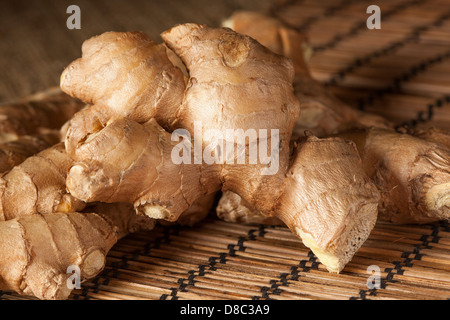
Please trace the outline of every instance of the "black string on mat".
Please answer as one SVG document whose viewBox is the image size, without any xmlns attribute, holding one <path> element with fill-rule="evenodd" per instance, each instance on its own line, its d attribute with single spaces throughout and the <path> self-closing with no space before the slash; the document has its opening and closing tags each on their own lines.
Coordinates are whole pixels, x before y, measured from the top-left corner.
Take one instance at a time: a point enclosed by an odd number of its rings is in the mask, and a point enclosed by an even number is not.
<svg viewBox="0 0 450 320">
<path fill-rule="evenodd" d="M 353 72 L 359 68 L 370 63 L 373 59 L 381 57 L 381 56 L 390 54 L 405 46 L 406 44 L 419 41 L 421 35 L 425 32 L 429 30 L 430 28 L 442 25 L 442 23 L 450 18 L 450 11 L 438 18 L 432 22 L 428 24 L 414 28 L 412 32 L 408 33 L 404 38 L 400 40 L 387 45 L 368 54 L 362 57 L 357 58 L 351 63 L 346 67 L 343 68 L 330 77 L 330 79 L 323 84 L 327 86 L 332 85 L 336 85 L 345 79 L 347 75 Z"/>
<path fill-rule="evenodd" d="M 328 42 L 324 44 L 316 46 L 312 48 L 315 53 L 321 52 L 327 50 L 335 48 L 341 42 L 357 35 L 363 30 L 367 30 L 366 25 L 367 21 L 364 19 L 357 22 L 346 32 L 335 36 Z M 395 6 L 391 9 L 383 12 L 383 21 L 385 21 L 394 15 L 399 13 L 404 10 L 408 9 L 412 6 L 421 4 L 425 2 L 425 0 L 409 0 L 411 1 L 406 1 Z"/>
<path fill-rule="evenodd" d="M 260 300 L 262 299 L 267 300 L 271 300 L 270 295 L 280 295 L 283 291 L 282 287 L 286 287 L 289 285 L 289 281 L 299 281 L 301 273 L 306 273 L 312 270 L 317 270 L 319 265 L 317 258 L 314 253 L 310 250 L 307 255 L 309 259 L 304 259 L 300 260 L 298 264 L 290 267 L 290 273 L 281 273 L 277 279 L 273 279 L 269 281 L 270 287 L 265 286 L 261 288 L 261 296 L 254 296 L 251 300 Z"/>
<path fill-rule="evenodd" d="M 405 270 L 404 268 L 412 268 L 415 261 L 420 261 L 423 256 L 420 250 L 427 249 L 432 249 L 434 244 L 438 244 L 440 239 L 439 234 L 441 230 L 448 232 L 449 225 L 447 221 L 443 221 L 432 224 L 432 234 L 423 234 L 420 238 L 421 243 L 415 244 L 413 251 L 403 251 L 401 255 L 402 261 L 391 261 L 394 267 L 390 268 L 385 268 L 386 276 L 381 280 L 381 284 L 379 289 L 376 288 L 364 290 L 360 290 L 358 298 L 355 296 L 350 298 L 350 300 L 365 300 L 373 296 L 377 296 L 381 289 L 385 289 L 389 284 L 398 282 L 395 278 L 396 275 L 403 275 Z"/>
<path fill-rule="evenodd" d="M 283 3 L 281 5 L 276 3 L 269 9 L 269 13 L 273 16 L 283 21 L 285 25 L 300 32 L 304 32 L 308 30 L 313 24 L 319 21 L 324 18 L 329 18 L 338 12 L 344 9 L 359 0 L 347 0 L 341 1 L 338 5 L 325 8 L 321 14 L 308 17 L 299 25 L 294 25 L 282 19 L 279 14 L 282 10 L 291 6 L 300 4 L 301 1 L 295 0 L 291 0 Z"/>
<path fill-rule="evenodd" d="M 232 243 L 227 245 L 228 252 L 223 252 L 216 256 L 209 257 L 207 265 L 202 264 L 198 265 L 197 270 L 189 270 L 187 276 L 183 278 L 179 278 L 177 281 L 178 287 L 171 289 L 171 294 L 164 294 L 160 296 L 160 300 L 178 300 L 178 292 L 187 292 L 189 286 L 194 286 L 197 281 L 196 278 L 204 276 L 209 271 L 213 271 L 217 270 L 217 264 L 226 264 L 229 257 L 235 257 L 238 251 L 245 251 L 246 248 L 244 244 L 247 241 L 254 241 L 258 239 L 257 237 L 264 238 L 266 226 L 261 225 L 258 229 L 250 229 L 245 237 L 239 237 L 236 243 Z"/>
<path fill-rule="evenodd" d="M 162 229 L 163 235 L 147 242 L 145 244 L 141 249 L 137 249 L 132 252 L 122 255 L 119 261 L 114 261 L 107 265 L 100 275 L 99 275 L 92 280 L 92 286 L 84 286 L 80 294 L 77 290 L 73 294 L 73 300 L 90 300 L 89 293 L 91 292 L 98 293 L 100 285 L 108 285 L 112 278 L 116 279 L 119 277 L 120 273 L 119 269 L 126 269 L 129 265 L 129 261 L 135 260 L 140 256 L 148 256 L 153 249 L 158 249 L 163 244 L 169 244 L 171 241 L 170 236 L 179 234 L 180 226 L 177 225 L 169 227 L 165 226 Z"/>
</svg>

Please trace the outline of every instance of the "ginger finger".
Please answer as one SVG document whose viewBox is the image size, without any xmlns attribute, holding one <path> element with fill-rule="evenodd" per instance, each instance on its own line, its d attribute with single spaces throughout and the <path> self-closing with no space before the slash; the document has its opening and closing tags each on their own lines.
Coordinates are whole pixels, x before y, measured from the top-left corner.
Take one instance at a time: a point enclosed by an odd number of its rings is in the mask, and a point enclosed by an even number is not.
<svg viewBox="0 0 450 320">
<path fill-rule="evenodd" d="M 173 54 L 168 55 L 168 50 L 165 45 L 156 43 L 142 32 L 107 32 L 83 42 L 82 57 L 71 63 L 61 75 L 60 86 L 64 92 L 81 100 L 90 105 L 99 105 L 98 112 L 103 112 L 106 120 L 115 117 L 127 117 L 141 123 L 155 117 L 162 127 L 168 128 L 175 119 L 177 110 L 181 103 L 185 86 L 185 78 L 183 72 L 174 63 L 178 65 Z"/>
<path fill-rule="evenodd" d="M 203 171 L 200 165 L 193 165 L 177 164 L 172 161 L 172 151 L 178 143 L 171 141 L 171 135 L 167 132 L 153 119 L 143 125 L 128 119 L 119 119 L 110 122 L 103 129 L 87 138 L 77 149 L 75 161 L 68 173 L 66 184 L 68 189 L 73 196 L 86 202 L 127 202 L 134 203 L 138 212 L 158 219 L 165 219 L 169 221 L 176 221 L 181 213 L 192 205 L 195 200 L 219 189 L 219 184 L 208 177 L 215 175 L 213 166 L 206 167 Z M 184 184 L 190 187 L 183 188 Z"/>
<path fill-rule="evenodd" d="M 32 295 L 40 299 L 67 299 L 73 289 L 68 284 L 69 279 L 73 274 L 69 267 L 79 267 L 81 281 L 95 277 L 102 271 L 105 265 L 107 253 L 118 240 L 129 232 L 133 232 L 142 228 L 149 230 L 154 226 L 153 220 L 136 217 L 132 206 L 122 204 L 98 204 L 85 213 L 53 213 L 42 215 L 34 215 L 0 222 L 0 286 L 0 290 L 11 290 L 23 295 Z"/>
<path fill-rule="evenodd" d="M 69 194 L 66 189 L 66 174 L 73 162 L 67 155 L 65 151 L 64 144 L 61 142 L 28 158 L 23 162 L 13 168 L 2 176 L 0 182 L 0 220 L 8 220 L 37 213 L 68 212 L 81 210 L 85 206 L 84 202 L 80 201 Z"/>
<path fill-rule="evenodd" d="M 338 134 L 338 136 L 355 141 L 360 153 L 366 173 L 372 178 L 380 191 L 379 219 L 397 223 L 425 223 L 450 219 L 450 149 L 438 144 L 406 134 L 402 134 L 389 130 L 376 128 L 361 130 Z"/>
<path fill-rule="evenodd" d="M 298 146 L 294 148 L 292 163 L 287 173 L 285 184 L 285 191 L 278 201 L 278 212 L 276 216 L 296 234 L 301 238 L 304 244 L 309 247 L 330 272 L 340 272 L 358 250 L 368 237 L 376 222 L 379 197 L 376 187 L 362 169 L 361 160 L 352 141 L 336 138 L 321 139 L 313 136 L 306 136 L 298 140 Z"/>
</svg>

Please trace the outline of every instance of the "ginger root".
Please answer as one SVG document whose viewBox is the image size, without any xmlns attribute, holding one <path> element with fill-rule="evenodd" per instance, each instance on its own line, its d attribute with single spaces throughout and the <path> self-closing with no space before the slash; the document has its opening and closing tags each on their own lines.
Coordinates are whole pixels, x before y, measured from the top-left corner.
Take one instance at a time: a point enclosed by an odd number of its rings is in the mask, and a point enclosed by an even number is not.
<svg viewBox="0 0 450 320">
<path fill-rule="evenodd" d="M 71 196 L 66 189 L 66 175 L 73 162 L 67 155 L 65 151 L 64 144 L 61 142 L 30 157 L 4 174 L 0 179 L 0 220 L 8 220 L 38 213 L 69 212 L 82 210 L 85 206 L 84 202 Z"/>
<path fill-rule="evenodd" d="M 70 124 L 65 143 L 68 153 L 74 162 L 67 175 L 67 187 L 72 196 L 87 202 L 132 202 L 137 211 L 152 218 L 174 221 L 198 199 L 221 189 L 234 191 L 252 206 L 269 216 L 281 219 L 297 235 L 309 244 L 330 271 L 339 272 L 367 238 L 374 224 L 377 214 L 378 193 L 373 182 L 365 175 L 355 144 L 340 138 L 320 139 L 312 136 L 304 137 L 292 147 L 291 140 L 292 130 L 299 113 L 299 103 L 293 92 L 294 67 L 289 59 L 273 53 L 253 39 L 225 28 L 212 28 L 205 25 L 183 24 L 161 34 L 165 44 L 171 51 L 146 48 L 151 43 L 144 35 L 112 33 L 90 39 L 84 47 L 82 57 L 67 68 L 60 80 L 62 89 L 92 105 L 84 111 L 83 117 L 73 117 L 76 125 Z M 232 161 L 206 163 L 198 160 L 195 146 L 200 145 L 201 155 L 217 160 L 218 154 L 211 147 L 212 140 L 198 138 L 199 123 L 201 138 L 203 133 L 228 129 L 265 130 L 270 133 L 259 138 L 257 144 L 271 146 L 273 161 L 277 161 L 276 170 L 270 174 L 260 174 L 270 169 L 270 163 L 237 163 L 237 154 L 233 155 Z M 122 105 L 120 101 L 130 101 L 126 90 L 123 98 L 112 98 L 116 88 L 140 82 L 146 73 L 132 72 L 136 63 L 117 54 L 115 48 L 120 52 L 138 52 L 143 61 L 155 60 L 146 56 L 170 52 L 176 54 L 188 72 L 170 79 L 179 83 L 166 86 L 161 83 L 133 92 L 133 101 Z M 181 145 L 179 139 L 173 139 L 172 131 L 180 128 L 195 139 L 184 145 L 187 149 L 182 152 L 187 162 L 176 163 L 172 157 L 172 151 Z M 181 103 L 171 105 L 170 120 L 161 112 L 159 101 L 154 99 L 155 91 L 178 97 L 181 88 Z M 146 67 L 152 75 L 181 71 L 170 62 Z M 236 143 L 233 136 L 222 135 L 223 141 L 230 143 L 248 157 L 252 142 Z M 150 120 L 137 115 L 136 101 L 145 101 Z M 106 75 L 127 74 L 127 78 L 119 77 L 107 81 L 79 81 L 86 78 L 103 80 Z M 107 67 L 101 67 L 105 61 L 115 61 Z M 114 50 L 95 50 L 111 46 Z"/>
<path fill-rule="evenodd" d="M 129 232 L 133 232 L 142 229 L 149 230 L 153 228 L 154 221 L 136 216 L 132 206 L 124 204 L 97 204 L 85 212 L 37 214 L 0 222 L 0 290 L 11 290 L 24 295 L 31 295 L 41 299 L 67 299 L 73 288 L 68 283 L 73 271 L 78 267 L 80 281 L 92 278 L 102 271 L 105 265 L 107 253 L 118 240 Z"/>
<path fill-rule="evenodd" d="M 302 47 L 298 42 L 306 39 L 294 30 L 288 28 L 279 21 L 259 13 L 242 11 L 235 14 L 226 22 L 238 31 L 256 38 L 276 52 L 291 58 L 297 65 L 294 83 L 295 93 L 302 103 L 302 112 L 294 128 L 294 136 L 303 134 L 306 129 L 319 136 L 337 136 L 354 141 L 358 147 L 366 173 L 374 180 L 381 195 L 379 206 L 379 219 L 397 223 L 425 223 L 441 220 L 450 219 L 450 177 L 449 134 L 445 130 L 433 129 L 408 134 L 395 132 L 392 125 L 381 117 L 364 113 L 351 108 L 331 94 L 318 82 L 313 79 L 306 68 Z M 238 196 L 226 191 L 221 198 L 217 207 L 218 217 L 228 221 L 243 221 L 267 224 L 266 216 L 256 211 L 240 200 Z M 281 36 L 286 33 L 290 36 Z"/>
<path fill-rule="evenodd" d="M 450 219 L 450 149 L 440 144 L 406 134 L 401 134 L 389 130 L 377 128 L 370 128 L 338 134 L 338 136 L 355 141 L 360 153 L 366 173 L 371 177 L 380 191 L 379 216 L 380 220 L 389 221 L 395 223 L 426 223 Z"/>
</svg>

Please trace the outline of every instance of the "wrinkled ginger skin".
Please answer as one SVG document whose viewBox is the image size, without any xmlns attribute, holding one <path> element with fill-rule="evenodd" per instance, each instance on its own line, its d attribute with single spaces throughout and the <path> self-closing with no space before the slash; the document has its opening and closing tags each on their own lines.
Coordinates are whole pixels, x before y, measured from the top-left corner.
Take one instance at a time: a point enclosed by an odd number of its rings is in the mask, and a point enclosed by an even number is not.
<svg viewBox="0 0 450 320">
<path fill-rule="evenodd" d="M 109 202 L 126 201 L 133 202 L 138 211 L 153 218 L 174 221 L 197 199 L 219 190 L 230 190 L 238 194 L 249 204 L 266 215 L 281 219 L 301 238 L 307 240 L 312 249 L 329 262 L 326 266 L 331 272 L 339 272 L 367 237 L 377 213 L 378 194 L 373 184 L 363 172 L 358 153 L 354 145 L 338 138 L 323 141 L 314 137 L 307 137 L 292 149 L 290 143 L 292 130 L 299 113 L 299 103 L 293 92 L 294 69 L 290 60 L 272 52 L 251 38 L 225 28 L 211 28 L 204 25 L 183 24 L 163 33 L 162 37 L 166 44 L 184 63 L 190 77 L 181 103 L 178 108 L 172 129 L 185 128 L 195 139 L 195 123 L 200 120 L 204 129 L 262 129 L 279 131 L 279 169 L 271 175 L 261 175 L 264 164 L 212 163 L 175 164 L 171 158 L 171 152 L 178 141 L 171 141 L 171 134 L 164 129 L 156 118 L 141 124 L 131 118 L 111 119 L 99 130 L 76 143 L 75 162 L 68 173 L 67 187 L 71 194 L 87 202 L 100 201 Z M 304 178 L 298 173 L 308 167 L 311 175 L 321 175 L 323 169 L 311 159 L 311 148 L 320 155 L 323 146 L 323 164 L 335 162 L 316 186 L 301 197 Z M 342 181 L 338 188 L 349 188 L 350 194 L 337 192 L 327 181 Z M 315 223 L 305 224 L 306 216 L 314 216 Z M 323 230 L 339 239 L 324 238 Z M 338 212 L 330 225 L 329 214 L 334 211 Z M 323 211 L 316 207 L 316 201 L 324 206 Z M 203 141 L 202 152 L 207 146 L 209 141 Z M 356 233 L 360 240 L 352 242 Z M 65 145 L 71 144 L 69 134 Z M 244 149 L 248 156 L 248 142 Z M 271 146 L 270 135 L 266 145 Z"/>
<path fill-rule="evenodd" d="M 294 72 L 292 64 L 289 60 L 268 50 L 253 39 L 225 28 L 211 28 L 204 25 L 184 24 L 163 32 L 161 36 L 169 48 L 178 55 L 188 69 L 190 77 L 177 119 L 177 127 L 186 128 L 194 137 L 195 121 L 202 121 L 203 130 L 228 129 L 254 130 L 266 129 L 268 133 L 267 146 L 273 146 L 270 135 L 272 129 L 279 130 L 279 164 L 280 172 L 286 171 L 289 161 L 289 143 L 293 126 L 299 114 L 299 102 L 293 94 L 292 83 Z M 220 170 L 222 189 L 238 189 L 250 203 L 259 203 L 267 212 L 272 209 L 271 196 L 260 190 L 264 185 L 278 186 L 283 178 L 278 174 L 261 176 L 262 164 L 224 164 Z M 228 136 L 223 140 L 230 142 L 235 142 Z M 208 143 L 203 142 L 204 149 Z"/>
<path fill-rule="evenodd" d="M 197 199 L 220 189 L 219 183 L 212 178 L 216 176 L 215 168 L 211 165 L 203 170 L 200 165 L 193 165 L 175 164 L 171 158 L 171 152 L 177 143 L 171 141 L 171 135 L 158 125 L 156 121 L 152 119 L 144 125 L 128 119 L 119 119 L 110 122 L 106 127 L 88 139 L 85 143 L 79 146 L 77 153 L 80 157 L 69 170 L 66 183 L 68 189 L 73 196 L 88 202 L 98 201 L 107 202 L 129 202 L 134 203 L 138 213 L 150 215 L 154 218 L 176 221 L 181 213 L 189 207 Z"/>
<path fill-rule="evenodd" d="M 377 116 L 353 110 L 327 91 L 319 82 L 313 80 L 302 68 L 305 64 L 297 63 L 294 85 L 296 95 L 302 103 L 302 112 L 294 128 L 293 139 L 303 136 L 305 129 L 319 136 L 333 134 L 356 142 L 367 174 L 375 181 L 381 194 L 379 219 L 399 223 L 423 223 L 450 219 L 450 194 L 449 163 L 450 133 L 446 130 L 438 128 L 411 130 L 410 134 L 403 134 L 393 131 L 391 123 Z M 261 40 L 263 44 L 269 45 L 274 51 L 299 61 L 303 53 L 299 46 L 289 45 L 289 42 L 299 43 L 292 38 L 283 42 L 280 35 L 285 28 L 280 21 L 257 13 L 242 11 L 234 14 L 226 23 L 236 30 Z M 237 195 L 225 192 L 219 202 L 218 209 L 221 217 L 228 221 L 245 220 L 244 214 L 250 215 L 253 223 L 266 223 L 266 217 L 251 208 L 245 208 L 246 204 L 237 200 Z"/>
<path fill-rule="evenodd" d="M 50 213 L 58 211 L 68 212 L 81 210 L 85 206 L 84 202 L 71 196 L 66 189 L 66 175 L 69 169 L 73 165 L 73 160 L 67 156 L 63 143 L 61 142 L 30 157 L 4 174 L 0 179 L 0 220 L 7 220 L 34 214 L 39 213 Z"/>
<path fill-rule="evenodd" d="M 166 45 L 154 43 L 146 34 L 140 32 L 107 32 L 83 42 L 82 48 L 82 57 L 71 63 L 61 75 L 60 86 L 63 91 L 91 105 L 97 105 L 98 119 L 108 119 L 114 117 L 128 117 L 138 122 L 144 122 L 152 118 L 156 118 L 160 125 L 166 128 L 170 128 L 182 99 L 185 87 L 185 79 L 182 71 L 174 65 L 168 57 Z M 72 123 L 77 123 L 75 119 Z"/>
<path fill-rule="evenodd" d="M 94 212 L 83 212 L 38 214 L 0 222 L 0 276 L 0 290 L 14 291 L 20 294 L 34 296 L 40 299 L 51 300 L 68 298 L 72 290 L 68 285 L 69 278 L 74 275 L 74 266 L 79 268 L 81 281 L 92 278 L 98 274 L 104 268 L 108 251 L 118 240 L 129 232 L 142 228 L 149 229 L 153 228 L 154 222 L 150 220 L 145 221 L 139 220 L 135 214 L 132 206 L 124 204 L 100 204 L 92 208 Z"/>
<path fill-rule="evenodd" d="M 358 147 L 366 173 L 372 178 L 380 192 L 379 219 L 396 223 L 426 223 L 450 219 L 450 150 L 440 144 L 415 137 L 407 134 L 403 134 L 380 128 L 369 128 L 371 129 L 360 130 L 339 134 L 338 136 L 355 141 Z"/>
</svg>

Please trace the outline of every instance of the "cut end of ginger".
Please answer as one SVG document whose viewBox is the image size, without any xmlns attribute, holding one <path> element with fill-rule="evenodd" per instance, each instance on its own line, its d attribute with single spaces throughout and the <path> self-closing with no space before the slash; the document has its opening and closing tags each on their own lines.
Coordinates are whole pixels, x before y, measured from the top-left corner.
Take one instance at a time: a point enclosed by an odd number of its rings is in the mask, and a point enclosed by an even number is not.
<svg viewBox="0 0 450 320">
<path fill-rule="evenodd" d="M 295 231 L 300 238 L 301 238 L 304 245 L 311 249 L 314 254 L 315 254 L 322 264 L 326 267 L 328 271 L 335 273 L 339 273 L 343 268 L 344 264 L 337 255 L 330 252 L 327 252 L 319 247 L 311 235 L 302 231 L 299 227 L 295 227 Z"/>
<path fill-rule="evenodd" d="M 443 183 L 445 184 L 436 185 L 429 189 L 426 196 L 426 204 L 430 211 L 436 211 L 442 215 L 441 219 L 448 219 L 450 208 L 450 183 Z"/>
<path fill-rule="evenodd" d="M 95 250 L 86 256 L 82 266 L 82 270 L 86 278 L 90 278 L 95 276 L 96 275 L 104 268 L 106 260 L 105 255 L 101 250 Z"/>
<path fill-rule="evenodd" d="M 167 220 L 170 216 L 170 212 L 164 207 L 159 205 L 155 205 L 147 204 L 143 206 L 142 210 L 145 215 L 151 218 L 156 219 Z"/>
</svg>

